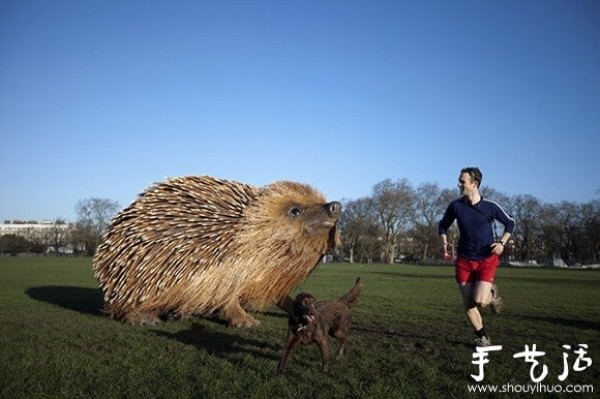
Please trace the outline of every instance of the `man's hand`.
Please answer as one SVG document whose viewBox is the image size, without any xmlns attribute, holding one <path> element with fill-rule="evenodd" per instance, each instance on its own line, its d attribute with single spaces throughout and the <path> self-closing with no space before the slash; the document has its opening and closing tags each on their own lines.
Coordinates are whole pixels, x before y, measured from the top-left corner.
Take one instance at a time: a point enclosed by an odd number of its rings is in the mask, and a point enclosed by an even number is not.
<svg viewBox="0 0 600 399">
<path fill-rule="evenodd" d="M 491 249 L 493 254 L 500 255 L 502 254 L 504 250 L 504 246 L 503 244 L 499 242 L 494 242 L 496 243 L 491 244 Z"/>
<path fill-rule="evenodd" d="M 453 248 L 452 247 L 451 245 L 447 243 L 443 243 L 442 252 L 442 256 L 444 261 L 448 261 L 452 259 L 452 258 L 448 250 L 449 248 Z"/>
</svg>

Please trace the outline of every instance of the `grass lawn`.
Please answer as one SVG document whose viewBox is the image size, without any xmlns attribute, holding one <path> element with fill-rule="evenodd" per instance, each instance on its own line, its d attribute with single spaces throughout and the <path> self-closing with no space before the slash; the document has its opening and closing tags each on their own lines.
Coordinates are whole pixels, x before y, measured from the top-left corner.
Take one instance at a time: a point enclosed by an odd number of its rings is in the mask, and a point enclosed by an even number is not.
<svg viewBox="0 0 600 399">
<path fill-rule="evenodd" d="M 500 394 L 469 393 L 468 385 L 476 383 L 470 375 L 479 373 L 479 367 L 473 363 L 473 335 L 464 313 L 451 266 L 321 264 L 299 289 L 310 292 L 320 299 L 336 298 L 350 289 L 359 274 L 364 280 L 363 294 L 355 309 L 347 357 L 332 361 L 330 375 L 320 374 L 320 354 L 316 346 L 297 347 L 293 352 L 285 376 L 274 377 L 286 333 L 287 317 L 275 307 L 255 315 L 262 325 L 255 329 L 231 329 L 214 319 L 197 318 L 179 322 L 171 321 L 155 326 L 132 327 L 108 319 L 101 314 L 102 296 L 92 275 L 91 260 L 83 258 L 0 258 L 0 398 L 431 398 L 500 397 Z M 496 277 L 506 304 L 500 316 L 484 311 L 484 320 L 495 345 L 502 345 L 502 350 L 490 353 L 481 385 L 532 384 L 530 373 L 532 364 L 512 356 L 535 344 L 546 355 L 536 358 L 541 363 L 533 372 L 538 376 L 545 364 L 549 372 L 541 384 L 552 386 L 593 385 L 596 392 L 600 387 L 600 271 L 586 270 L 500 268 Z M 586 357 L 594 363 L 580 372 L 573 370 L 579 344 L 588 344 Z M 566 394 L 512 394 L 513 397 L 560 397 Z M 560 382 L 565 352 L 570 369 L 568 377 Z M 589 393 L 566 396 L 594 397 Z M 562 345 L 572 345 L 570 352 Z"/>
</svg>

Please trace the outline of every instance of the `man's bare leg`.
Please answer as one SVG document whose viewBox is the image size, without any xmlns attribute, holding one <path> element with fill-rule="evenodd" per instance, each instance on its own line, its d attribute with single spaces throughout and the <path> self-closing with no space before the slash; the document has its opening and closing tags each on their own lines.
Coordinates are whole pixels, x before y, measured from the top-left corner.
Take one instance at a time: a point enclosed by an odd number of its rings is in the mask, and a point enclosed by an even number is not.
<svg viewBox="0 0 600 399">
<path fill-rule="evenodd" d="M 492 300 L 492 292 L 491 292 L 493 284 L 489 282 L 483 281 L 476 281 L 474 289 L 474 301 L 479 307 L 484 308 L 488 306 Z"/>
<path fill-rule="evenodd" d="M 478 309 L 477 304 L 474 299 L 476 284 L 472 282 L 467 282 L 459 284 L 459 289 L 462 295 L 463 301 L 467 316 L 476 331 L 480 331 L 483 326 L 483 322 L 482 317 Z"/>
</svg>

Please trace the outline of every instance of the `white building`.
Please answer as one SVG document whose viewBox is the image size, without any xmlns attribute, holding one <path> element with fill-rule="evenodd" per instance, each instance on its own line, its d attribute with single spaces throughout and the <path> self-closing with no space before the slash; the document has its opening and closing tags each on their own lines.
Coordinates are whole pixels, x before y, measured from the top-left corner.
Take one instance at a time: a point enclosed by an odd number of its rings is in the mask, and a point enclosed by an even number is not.
<svg viewBox="0 0 600 399">
<path fill-rule="evenodd" d="M 22 237 L 29 241 L 45 245 L 54 245 L 66 243 L 71 225 L 67 223 L 57 223 L 53 221 L 45 220 L 41 222 L 21 222 L 17 221 L 0 223 L 0 236 L 7 235 L 14 235 Z"/>
</svg>

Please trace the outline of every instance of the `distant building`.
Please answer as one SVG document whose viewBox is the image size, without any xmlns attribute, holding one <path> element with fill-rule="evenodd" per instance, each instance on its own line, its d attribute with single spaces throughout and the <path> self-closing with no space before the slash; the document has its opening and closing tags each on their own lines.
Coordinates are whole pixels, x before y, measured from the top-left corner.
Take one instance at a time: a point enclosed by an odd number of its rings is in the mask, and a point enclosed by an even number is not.
<svg viewBox="0 0 600 399">
<path fill-rule="evenodd" d="M 0 236 L 7 235 L 16 235 L 24 238 L 30 242 L 45 245 L 64 245 L 68 240 L 69 231 L 72 225 L 68 223 L 57 223 L 54 221 L 45 220 L 40 222 L 32 221 L 20 222 L 22 221 L 6 221 L 0 225 Z"/>
</svg>

